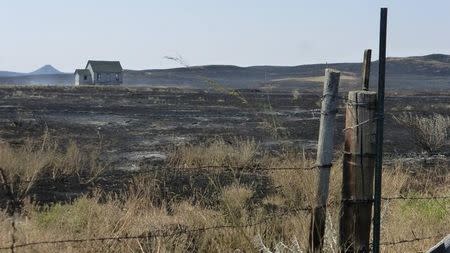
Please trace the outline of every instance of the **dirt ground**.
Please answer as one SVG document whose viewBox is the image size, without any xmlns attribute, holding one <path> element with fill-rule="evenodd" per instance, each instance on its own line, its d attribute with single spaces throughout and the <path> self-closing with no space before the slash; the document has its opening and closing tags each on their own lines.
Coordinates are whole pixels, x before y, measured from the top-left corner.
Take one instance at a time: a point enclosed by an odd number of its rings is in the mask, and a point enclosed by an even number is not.
<svg viewBox="0 0 450 253">
<path fill-rule="evenodd" d="M 82 146 L 91 146 L 102 145 L 103 158 L 110 164 L 111 168 L 131 170 L 138 169 L 142 164 L 157 162 L 164 159 L 172 146 L 182 143 L 196 142 L 213 137 L 220 137 L 232 141 L 233 137 L 253 138 L 269 149 L 276 150 L 286 145 L 308 150 L 314 151 L 316 143 L 319 125 L 321 94 L 299 90 L 295 92 L 271 92 L 255 90 L 227 91 L 197 90 L 168 88 L 102 87 L 4 87 L 0 88 L 0 138 L 4 141 L 19 144 L 26 138 L 40 136 L 47 128 L 53 137 L 63 142 L 74 140 Z M 438 113 L 450 116 L 450 93 L 442 94 L 418 93 L 403 94 L 391 93 L 386 98 L 385 137 L 385 152 L 389 155 L 407 155 L 418 151 L 407 130 L 394 122 L 392 114 L 411 112 L 422 114 Z M 341 99 L 336 128 L 336 149 L 340 148 L 343 142 L 344 112 L 345 102 Z"/>
</svg>

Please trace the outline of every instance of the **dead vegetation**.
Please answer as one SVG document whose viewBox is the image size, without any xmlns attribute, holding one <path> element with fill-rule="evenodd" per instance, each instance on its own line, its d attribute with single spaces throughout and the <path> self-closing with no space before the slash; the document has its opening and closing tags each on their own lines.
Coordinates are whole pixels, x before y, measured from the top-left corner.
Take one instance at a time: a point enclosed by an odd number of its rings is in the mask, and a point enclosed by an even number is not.
<svg viewBox="0 0 450 253">
<path fill-rule="evenodd" d="M 29 197 L 38 182 L 43 181 L 50 184 L 54 181 L 63 178 L 76 178 L 80 184 L 89 182 L 98 176 L 106 168 L 99 162 L 98 151 L 94 150 L 83 153 L 74 141 L 70 141 L 64 148 L 46 132 L 37 140 L 27 138 L 21 146 L 13 146 L 7 143 L 0 143 L 0 182 L 2 183 L 4 193 L 19 202 L 19 206 L 24 198 Z"/>
<path fill-rule="evenodd" d="M 224 139 L 217 138 L 207 142 L 196 145 L 189 144 L 178 147 L 175 148 L 169 157 L 169 164 L 176 167 L 189 167 L 212 166 L 219 166 L 244 167 L 251 166 L 257 163 L 256 158 L 258 154 L 258 144 L 253 140 L 244 140 L 236 138 L 226 142 Z"/>
<path fill-rule="evenodd" d="M 78 243 L 42 244 L 21 248 L 21 252 L 226 252 L 237 251 L 241 252 L 302 252 L 306 248 L 310 218 L 309 213 L 299 209 L 311 206 L 316 182 L 316 170 L 286 170 L 266 171 L 257 169 L 278 167 L 291 168 L 308 168 L 315 162 L 304 152 L 283 150 L 278 153 L 265 152 L 255 140 L 236 139 L 229 141 L 217 139 L 195 145 L 186 145 L 175 148 L 169 157 L 169 165 L 187 168 L 168 176 L 164 173 L 150 173 L 136 174 L 121 191 L 94 190 L 70 203 L 57 203 L 44 205 L 26 200 L 21 209 L 17 210 L 15 228 L 15 244 L 39 241 L 96 238 L 103 237 L 108 238 L 138 236 L 143 237 L 124 240 L 103 240 Z M 39 141 L 30 141 L 20 147 L 2 146 L 1 157 L 6 179 L 32 183 L 22 186 L 22 193 L 45 174 L 54 177 L 80 175 L 92 160 L 88 157 L 72 142 L 64 149 L 58 148 L 55 142 L 45 138 Z M 382 217 L 383 241 L 392 241 L 412 237 L 411 228 L 417 237 L 446 232 L 450 223 L 450 200 L 402 200 L 384 203 Z M 448 170 L 435 167 L 440 174 L 440 182 L 433 177 L 413 175 L 401 160 L 384 168 L 383 196 L 426 196 L 450 194 Z M 338 252 L 337 243 L 342 160 L 337 159 L 332 169 L 330 188 L 330 203 L 325 244 L 325 252 Z M 426 240 L 412 243 L 383 247 L 384 252 L 399 252 L 424 251 L 437 240 Z M 11 216 L 3 212 L 0 216 L 0 245 L 11 245 Z M 220 171 L 201 171 L 203 180 L 198 180 L 189 168 L 213 165 L 225 167 Z M 254 168 L 247 174 L 231 171 L 232 176 L 224 174 L 227 166 Z M 207 190 L 188 195 L 168 193 L 184 189 L 202 188 L 206 183 Z M 149 236 L 162 233 L 167 236 L 159 237 Z M 89 175 L 98 175 L 95 169 Z M 259 181 L 265 182 L 265 187 L 260 186 Z"/>
<path fill-rule="evenodd" d="M 449 139 L 450 117 L 439 114 L 434 114 L 430 116 L 423 116 L 411 113 L 404 113 L 393 117 L 397 122 L 406 127 L 410 131 L 415 142 L 419 147 L 430 154 L 433 154 L 442 151 L 441 148 L 445 146 L 449 143 Z"/>
</svg>

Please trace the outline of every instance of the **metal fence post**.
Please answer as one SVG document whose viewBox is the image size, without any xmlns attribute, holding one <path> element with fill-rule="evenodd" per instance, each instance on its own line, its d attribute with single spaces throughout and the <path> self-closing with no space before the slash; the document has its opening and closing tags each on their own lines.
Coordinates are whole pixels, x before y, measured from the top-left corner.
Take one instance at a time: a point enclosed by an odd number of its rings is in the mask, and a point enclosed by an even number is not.
<svg viewBox="0 0 450 253">
<path fill-rule="evenodd" d="M 381 198 L 382 176 L 383 148 L 383 138 L 384 116 L 384 102 L 385 80 L 386 52 L 387 22 L 387 8 L 381 8 L 380 19 L 380 30 L 379 53 L 379 65 L 378 86 L 377 109 L 377 120 L 376 143 L 377 147 L 376 158 L 375 176 L 374 199 L 374 207 L 373 230 L 373 253 L 380 253 L 380 234 L 381 212 Z"/>
</svg>

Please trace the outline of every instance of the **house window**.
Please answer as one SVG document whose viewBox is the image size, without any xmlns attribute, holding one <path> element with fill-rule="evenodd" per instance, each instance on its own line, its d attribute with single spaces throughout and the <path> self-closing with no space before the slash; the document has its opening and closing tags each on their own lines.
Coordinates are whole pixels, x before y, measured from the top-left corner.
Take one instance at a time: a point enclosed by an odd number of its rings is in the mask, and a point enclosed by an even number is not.
<svg viewBox="0 0 450 253">
<path fill-rule="evenodd" d="M 87 78 L 87 75 L 84 75 L 84 79 L 86 82 Z"/>
<path fill-rule="evenodd" d="M 100 80 L 101 78 L 101 74 L 99 72 L 97 75 L 97 80 Z"/>
<path fill-rule="evenodd" d="M 115 75 L 116 81 L 119 81 L 119 74 L 117 72 Z"/>
</svg>

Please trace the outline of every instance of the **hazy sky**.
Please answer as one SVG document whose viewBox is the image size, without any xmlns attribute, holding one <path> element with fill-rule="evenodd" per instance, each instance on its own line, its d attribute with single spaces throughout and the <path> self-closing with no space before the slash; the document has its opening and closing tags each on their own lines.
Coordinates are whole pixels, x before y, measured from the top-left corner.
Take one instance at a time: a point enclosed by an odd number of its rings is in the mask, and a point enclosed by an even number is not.
<svg viewBox="0 0 450 253">
<path fill-rule="evenodd" d="M 388 56 L 405 56 L 438 53 L 450 54 L 450 0 L 421 1 L 417 0 L 397 1 L 353 0 L 306 1 L 294 0 L 286 1 L 278 0 L 162 0 L 158 1 L 146 0 L 38 0 L 0 0 L 1 5 L 0 14 L 1 33 L 0 46 L 0 70 L 31 71 L 45 64 L 51 64 L 62 71 L 71 72 L 76 68 L 83 67 L 88 59 L 109 60 L 120 60 L 124 68 L 139 69 L 177 67 L 176 63 L 167 60 L 163 57 L 181 55 L 189 65 L 219 64 L 250 65 L 293 65 L 329 62 L 356 62 L 361 60 L 363 49 L 373 48 L 376 59 L 378 49 L 379 7 L 389 7 L 388 28 Z"/>
</svg>

